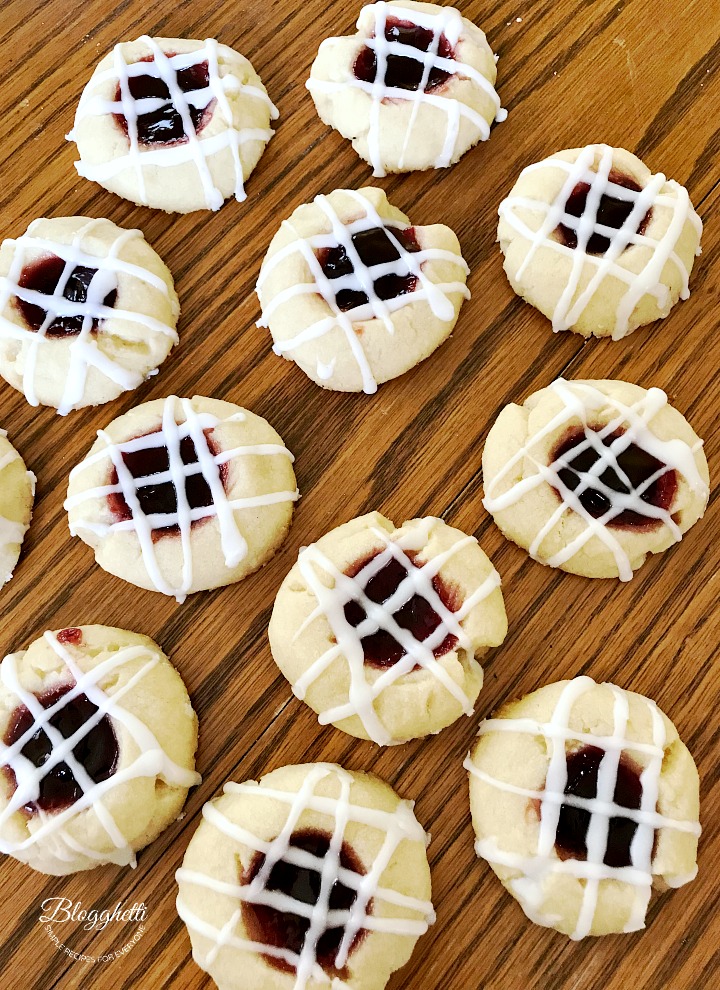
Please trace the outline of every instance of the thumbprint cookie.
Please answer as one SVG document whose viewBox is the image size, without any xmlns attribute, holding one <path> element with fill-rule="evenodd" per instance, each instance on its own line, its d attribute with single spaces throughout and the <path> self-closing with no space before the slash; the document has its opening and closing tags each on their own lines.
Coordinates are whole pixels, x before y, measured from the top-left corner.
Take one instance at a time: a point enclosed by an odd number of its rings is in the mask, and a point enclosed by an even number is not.
<svg viewBox="0 0 720 990">
<path fill-rule="evenodd" d="M 332 724 L 351 735 L 387 746 L 438 732 L 464 714 L 471 715 L 484 678 L 478 659 L 506 638 L 507 622 L 499 576 L 475 539 L 432 517 L 411 520 L 399 528 L 376 511 L 340 526 L 303 550 L 279 590 L 269 626 L 269 638 L 274 659 L 293 687 L 293 692 L 319 715 L 320 724 Z"/>
<path fill-rule="evenodd" d="M 513 290 L 550 319 L 554 331 L 571 330 L 584 336 L 609 336 L 616 340 L 643 326 L 666 316 L 679 298 L 689 297 L 688 281 L 696 255 L 700 253 L 701 222 L 684 187 L 660 173 L 653 175 L 644 163 L 627 151 L 602 145 L 560 152 L 524 169 L 510 193 L 499 208 L 498 238 L 504 257 L 504 268 Z"/>
<path fill-rule="evenodd" d="M 390 786 L 373 775 L 347 771 L 339 766 L 321 763 L 282 767 L 255 781 L 226 784 L 221 795 L 204 806 L 202 819 L 176 875 L 179 888 L 177 909 L 188 930 L 196 963 L 212 977 L 220 990 L 321 990 L 339 986 L 354 990 L 383 990 L 392 973 L 407 962 L 417 940 L 434 920 L 426 846 L 430 840 L 414 816 L 412 802 L 400 799 Z"/>
<path fill-rule="evenodd" d="M 697 768 L 672 723 L 651 700 L 609 684 L 597 684 L 587 676 L 549 685 L 503 707 L 481 725 L 478 739 L 465 764 L 469 772 L 471 809 L 478 856 L 486 860 L 532 922 L 555 929 L 573 938 L 642 930 L 653 891 L 681 886 L 695 878 L 699 823 L 699 785 Z"/>
<path fill-rule="evenodd" d="M 483 503 L 503 533 L 542 563 L 588 577 L 629 579 L 650 554 L 662 552 L 676 542 L 702 517 L 709 497 L 709 474 L 703 444 L 682 415 L 668 403 L 667 395 L 658 388 L 647 389 L 621 381 L 558 381 L 528 397 L 522 405 L 510 404 L 503 409 L 487 437 L 482 459 L 485 496 Z"/>
<path fill-rule="evenodd" d="M 0 587 L 10 580 L 19 557 L 23 541 L 30 524 L 33 506 L 36 480 L 34 474 L 26 469 L 23 459 L 7 438 L 6 430 L 0 429 Z"/>
</svg>

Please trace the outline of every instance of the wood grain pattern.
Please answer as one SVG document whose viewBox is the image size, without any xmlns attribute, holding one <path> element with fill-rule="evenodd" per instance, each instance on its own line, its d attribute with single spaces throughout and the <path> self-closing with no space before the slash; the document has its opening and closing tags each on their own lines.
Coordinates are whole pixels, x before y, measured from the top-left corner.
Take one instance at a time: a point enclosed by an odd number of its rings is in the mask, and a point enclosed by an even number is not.
<svg viewBox="0 0 720 990">
<path fill-rule="evenodd" d="M 204 804 L 226 780 L 251 778 L 284 763 L 323 759 L 378 772 L 417 803 L 417 816 L 433 836 L 430 853 L 438 920 L 390 988 L 413 990 L 705 990 L 720 975 L 720 919 L 716 912 L 720 779 L 716 718 L 720 705 L 720 680 L 713 669 L 720 513 L 714 498 L 704 520 L 672 551 L 647 563 L 630 585 L 588 581 L 542 567 L 501 538 L 481 504 L 480 454 L 485 435 L 500 408 L 559 376 L 616 377 L 664 388 L 706 441 L 712 476 L 718 477 L 718 338 L 720 198 L 716 163 L 720 152 L 720 20 L 715 0 L 675 3 L 646 0 L 458 0 L 457 6 L 484 29 L 500 58 L 498 88 L 510 118 L 451 170 L 374 180 L 418 223 L 444 222 L 456 229 L 470 267 L 472 296 L 451 339 L 428 361 L 371 397 L 325 393 L 270 351 L 268 334 L 254 327 L 259 308 L 252 289 L 272 231 L 297 204 L 332 188 L 370 183 L 369 169 L 340 137 L 322 126 L 303 87 L 316 47 L 326 35 L 350 32 L 360 5 L 339 0 L 207 0 L 196 2 L 5 0 L 0 28 L 0 204 L 3 236 L 17 236 L 37 215 L 90 214 L 142 229 L 173 271 L 182 303 L 181 343 L 154 379 L 109 406 L 57 418 L 52 410 L 31 408 L 8 385 L 0 387 L 0 422 L 39 478 L 35 517 L 16 576 L 0 596 L 2 652 L 23 648 L 47 628 L 98 622 L 135 628 L 158 640 L 182 672 L 200 717 L 202 785 L 192 794 L 184 816 L 142 854 L 136 871 L 108 867 L 69 878 L 45 878 L 8 859 L 0 867 L 0 929 L 4 941 L 0 984 L 30 990 L 77 988 L 198 988 L 212 985 L 190 959 L 189 940 L 174 910 L 174 874 Z M 473 851 L 463 759 L 480 719 L 504 699 L 580 672 L 649 694 L 671 715 L 700 766 L 704 812 L 698 881 L 655 902 L 644 933 L 575 943 L 531 924 Z M 396 520 L 431 512 L 476 535 L 502 575 L 511 633 L 489 661 L 477 713 L 433 738 L 386 751 L 319 725 L 310 710 L 294 699 L 268 653 L 266 627 L 274 595 L 300 547 L 355 514 L 377 508 Z M 302 498 L 287 545 L 261 572 L 237 586 L 176 602 L 125 584 L 96 568 L 88 547 L 69 538 L 63 504 L 68 470 L 88 449 L 96 429 L 137 403 L 171 393 L 228 398 L 270 419 L 294 453 Z M 686 186 L 707 227 L 689 299 L 663 322 L 618 343 L 551 334 L 547 321 L 511 293 L 494 243 L 497 207 L 522 166 L 558 150 L 596 141 L 625 146 Z M 276 135 L 249 184 L 246 204 L 229 203 L 218 213 L 175 217 L 135 207 L 76 177 L 73 148 L 64 141 L 79 94 L 95 63 L 115 42 L 142 34 L 218 38 L 249 56 L 282 113 Z M 125 958 L 106 964 L 74 961 L 53 946 L 37 921 L 43 897 L 64 896 L 100 908 L 143 900 L 148 906 L 147 934 Z M 133 926 L 92 933 L 68 924 L 62 934 L 73 951 L 99 954 L 117 949 Z"/>
</svg>

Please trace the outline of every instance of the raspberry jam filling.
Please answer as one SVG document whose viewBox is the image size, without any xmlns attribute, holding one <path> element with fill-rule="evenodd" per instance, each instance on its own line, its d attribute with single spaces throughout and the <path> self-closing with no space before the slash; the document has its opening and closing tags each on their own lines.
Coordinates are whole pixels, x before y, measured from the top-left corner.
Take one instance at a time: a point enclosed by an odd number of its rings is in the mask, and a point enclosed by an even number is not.
<svg viewBox="0 0 720 990">
<path fill-rule="evenodd" d="M 431 604 L 421 595 L 413 593 L 392 616 L 399 628 L 409 631 L 417 642 L 423 642 L 442 625 L 442 620 Z M 406 651 L 391 634 L 383 629 L 379 629 L 361 639 L 365 664 L 380 669 L 392 666 L 406 655 Z M 382 604 L 392 597 L 409 572 L 401 561 L 391 558 L 363 587 L 364 595 L 375 603 Z M 433 587 L 445 607 L 450 611 L 456 611 L 455 594 L 439 576 L 435 575 L 432 580 Z M 348 623 L 356 629 L 368 616 L 359 601 L 351 600 L 344 605 L 344 614 Z M 457 641 L 455 636 L 449 633 L 432 653 L 439 658 L 453 649 Z M 346 573 L 351 577 L 357 577 L 377 554 L 360 562 Z M 412 566 L 419 567 L 412 554 L 407 554 Z"/>
<path fill-rule="evenodd" d="M 243 920 L 250 940 L 269 946 L 286 949 L 300 956 L 310 925 L 309 919 L 293 912 L 280 910 L 269 905 L 242 901 Z M 321 862 L 316 869 L 294 865 L 281 859 L 272 868 L 264 886 L 265 891 L 283 895 L 312 908 L 318 903 L 321 887 Z M 328 927 L 321 933 L 315 948 L 317 962 L 326 973 L 339 974 L 342 979 L 347 975 L 335 968 L 335 960 L 344 936 L 345 926 Z M 302 850 L 321 860 L 329 853 L 331 836 L 315 829 L 303 829 L 292 833 L 289 849 Z M 349 911 L 356 900 L 357 892 L 336 878 L 333 882 L 327 907 L 328 912 Z M 365 870 L 350 845 L 343 841 L 339 859 L 341 868 L 362 876 Z M 266 861 L 264 853 L 256 853 L 249 867 L 241 877 L 242 885 L 249 885 L 258 874 Z M 286 972 L 295 972 L 295 967 L 280 956 L 264 955 L 265 961 L 274 968 Z M 356 949 L 365 934 L 361 928 L 350 945 L 350 953 Z M 371 912 L 371 901 L 366 912 Z"/>
<path fill-rule="evenodd" d="M 65 263 L 62 258 L 50 253 L 23 267 L 17 286 L 51 297 L 55 294 L 65 269 Z M 78 266 L 73 268 L 63 287 L 62 298 L 71 302 L 86 303 L 89 285 L 98 270 L 82 266 Z M 83 316 L 79 315 L 55 316 L 45 331 L 45 336 L 52 338 L 77 335 L 81 332 L 83 324 Z M 39 305 L 32 304 L 16 296 L 15 302 L 27 325 L 32 330 L 37 332 L 45 321 L 48 311 Z M 103 305 L 111 308 L 115 306 L 118 292 L 114 289 L 102 301 Z M 100 321 L 92 318 L 91 331 L 96 331 Z M 49 299 L 50 312 L 52 305 Z"/>
<path fill-rule="evenodd" d="M 397 261 L 401 258 L 397 245 L 390 237 L 386 227 L 374 227 L 352 235 L 351 241 L 363 265 L 368 269 Z M 416 276 L 408 272 L 403 274 L 388 273 L 373 280 L 374 293 L 379 299 L 386 301 L 414 291 L 418 281 Z M 334 248 L 326 248 L 318 252 L 318 257 L 323 273 L 331 280 L 354 274 L 353 264 L 343 246 L 339 245 Z M 369 303 L 368 296 L 356 279 L 358 288 L 344 288 L 337 292 L 335 298 L 338 307 L 343 313 Z M 405 252 L 418 253 L 420 249 L 413 227 L 405 229 L 392 228 L 392 233 Z"/>
<path fill-rule="evenodd" d="M 118 742 L 109 717 L 105 715 L 81 737 L 73 749 L 73 756 L 95 784 L 105 780 L 116 772 L 119 753 Z M 63 761 L 54 765 L 40 780 L 38 797 L 24 806 L 27 813 L 36 814 L 40 811 L 52 813 L 62 811 L 74 804 L 83 794 L 83 789 L 76 779 L 69 765 Z M 70 700 L 50 717 L 49 724 L 67 740 L 98 712 L 97 706 L 83 693 Z M 40 726 L 21 748 L 21 755 L 39 769 L 47 762 L 54 750 L 46 731 Z M 19 706 L 12 714 L 4 739 L 6 745 L 11 746 L 33 727 L 35 719 L 26 706 Z M 72 689 L 73 684 L 64 684 L 36 696 L 43 709 L 50 708 Z M 14 772 L 7 765 L 5 769 L 13 789 L 17 786 Z"/>
<path fill-rule="evenodd" d="M 181 115 L 172 98 L 170 90 L 164 80 L 151 74 L 129 76 L 128 85 L 130 95 L 134 101 L 149 100 L 164 100 L 160 106 L 144 112 L 143 105 L 136 102 L 137 118 L 136 122 L 138 142 L 144 145 L 171 144 L 186 142 L 188 138 Z M 209 63 L 205 61 L 175 72 L 175 82 L 182 93 L 191 93 L 207 89 L 207 102 L 202 106 L 195 106 L 189 99 L 187 109 L 195 132 L 199 133 L 211 118 L 214 99 L 209 89 Z M 124 114 L 115 114 L 115 119 L 124 132 L 128 135 L 128 122 Z M 115 95 L 115 103 L 121 103 L 123 97 L 119 83 Z M 154 58 L 150 57 L 140 61 L 153 62 Z M 168 53 L 168 58 L 174 57 Z"/>
<path fill-rule="evenodd" d="M 621 452 L 609 455 L 597 479 L 606 489 L 625 495 L 633 493 L 659 472 L 664 471 L 637 496 L 643 503 L 667 511 L 671 508 L 677 489 L 677 473 L 635 443 L 630 443 Z M 574 492 L 581 484 L 588 486 L 577 496 L 584 509 L 594 518 L 602 517 L 612 509 L 614 504 L 611 496 L 593 486 L 594 476 L 588 476 L 600 457 L 593 446 L 587 446 L 575 456 L 568 456 L 572 450 L 586 440 L 584 428 L 574 427 L 569 429 L 551 453 L 549 461 L 552 464 L 565 455 L 568 465 L 557 470 L 558 477 L 567 488 Z M 605 523 L 610 527 L 648 531 L 662 525 L 662 521 L 631 509 L 625 509 Z M 602 437 L 602 444 L 607 448 L 625 432 L 621 429 Z M 596 427 L 593 432 L 599 432 L 603 427 Z"/>
<path fill-rule="evenodd" d="M 563 794 L 589 800 L 597 798 L 598 772 L 606 752 L 598 747 L 586 746 L 578 750 L 567 754 L 567 781 Z M 563 804 L 560 811 L 556 834 L 555 848 L 559 858 L 585 860 L 588 854 L 587 836 L 592 814 L 587 810 Z M 618 816 L 610 818 L 605 850 L 602 862 L 612 868 L 631 866 L 631 844 L 637 829 L 637 822 L 625 817 Z M 635 810 L 640 809 L 643 792 L 639 768 L 623 753 L 620 758 L 612 802 L 620 807 Z"/>
<path fill-rule="evenodd" d="M 425 70 L 423 59 L 394 54 L 387 54 L 383 83 L 386 87 L 417 91 L 422 84 Z M 408 21 L 388 17 L 385 27 L 385 39 L 390 42 L 395 42 L 423 53 L 429 51 L 436 37 L 434 32 Z M 353 67 L 355 77 L 363 82 L 372 83 L 376 80 L 378 68 L 377 52 L 365 45 L 358 55 Z M 425 93 L 437 89 L 451 77 L 452 74 L 433 65 L 424 86 Z M 449 59 L 454 58 L 454 50 L 443 33 L 437 43 L 437 56 Z"/>
<path fill-rule="evenodd" d="M 134 488 L 142 513 L 147 516 L 166 514 L 177 516 L 178 510 L 177 491 L 173 480 L 153 481 L 153 476 L 171 470 L 168 448 L 164 445 L 152 446 L 121 453 L 124 463 L 134 480 Z M 213 505 L 212 491 L 201 470 L 190 473 L 183 473 L 184 494 L 190 509 L 204 508 Z M 111 512 L 117 521 L 126 521 L 134 518 L 124 492 L 112 492 L 107 497 Z M 198 465 L 198 454 L 192 437 L 186 436 L 180 442 L 179 449 L 183 466 Z M 178 521 L 169 525 L 153 529 L 153 540 L 179 532 Z M 211 437 L 212 431 L 204 431 L 210 453 L 214 458 L 219 452 Z M 226 487 L 228 467 L 226 463 L 217 467 L 222 485 Z M 119 481 L 117 471 L 114 467 L 107 484 L 117 486 Z M 202 518 L 191 523 L 193 527 L 206 520 Z"/>
<path fill-rule="evenodd" d="M 633 201 L 616 198 L 609 194 L 602 193 L 598 207 L 595 224 L 616 229 L 620 229 L 630 215 L 634 205 Z M 573 189 L 565 205 L 565 212 L 570 215 L 579 219 L 584 216 L 587 206 L 588 195 L 591 187 L 588 183 L 580 182 Z M 590 237 L 585 250 L 590 255 L 604 255 L 610 247 L 611 242 L 609 238 L 595 230 Z M 563 244 L 574 250 L 578 246 L 577 228 L 561 224 L 555 229 Z M 610 182 L 636 192 L 641 192 L 642 188 L 634 179 L 613 169 L 608 176 Z M 649 209 L 634 232 L 640 234 L 645 232 L 651 217 L 652 209 Z"/>
</svg>

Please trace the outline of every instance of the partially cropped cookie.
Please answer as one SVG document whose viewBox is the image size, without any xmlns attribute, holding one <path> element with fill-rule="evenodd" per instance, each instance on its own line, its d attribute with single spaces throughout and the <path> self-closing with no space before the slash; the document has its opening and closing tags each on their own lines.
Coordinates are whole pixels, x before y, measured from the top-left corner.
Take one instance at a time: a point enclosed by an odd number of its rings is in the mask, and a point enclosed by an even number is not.
<svg viewBox="0 0 720 990">
<path fill-rule="evenodd" d="M 542 563 L 588 577 L 629 579 L 649 554 L 661 552 L 676 542 L 702 517 L 709 497 L 709 474 L 702 443 L 683 416 L 669 404 L 665 392 L 620 381 L 558 381 L 530 396 L 521 404 L 506 405 L 488 434 L 483 454 L 484 505 L 504 534 Z"/>
<path fill-rule="evenodd" d="M 205 805 L 202 819 L 176 875 L 179 887 L 176 909 L 188 928 L 195 962 L 212 977 L 220 990 L 322 990 L 331 986 L 355 990 L 383 990 L 392 973 L 407 962 L 417 940 L 434 920 L 426 847 L 429 839 L 413 815 L 413 803 L 400 799 L 388 784 L 371 774 L 349 772 L 336 765 L 322 763 L 282 767 L 256 781 L 226 784 L 222 795 Z"/>
<path fill-rule="evenodd" d="M 318 713 L 320 724 L 332 724 L 350 734 L 383 745 L 394 744 L 440 731 L 465 713 L 471 715 L 484 678 L 478 659 L 503 641 L 508 627 L 498 574 L 476 540 L 434 518 L 414 519 L 397 528 L 377 511 L 350 521 L 303 550 L 278 592 L 269 627 L 270 644 L 274 659 L 292 685 L 294 693 Z"/>
<path fill-rule="evenodd" d="M 194 768 L 198 733 L 197 720 L 181 678 L 157 645 L 150 638 L 120 629 L 96 625 L 47 632 L 24 651 L 6 656 L 0 665 L 0 850 L 45 874 L 64 875 L 108 863 L 135 865 L 135 853 L 153 840 L 180 815 L 189 788 L 201 782 Z"/>
<path fill-rule="evenodd" d="M 373 175 L 448 167 L 457 161 L 470 148 L 489 137 L 491 124 L 507 116 L 494 89 L 497 60 L 481 30 L 454 8 L 409 0 L 370 3 L 361 9 L 355 36 L 326 39 L 321 45 L 307 84 L 321 119 L 351 141 L 357 154 L 373 166 Z"/>
<path fill-rule="evenodd" d="M 625 150 L 600 144 L 558 153 L 524 169 L 508 197 L 501 203 L 498 237 L 504 257 L 504 269 L 514 290 L 551 320 L 554 331 L 571 330 L 586 337 L 594 335 L 620 339 L 641 326 L 667 316 L 674 303 L 689 296 L 688 282 L 696 254 L 700 253 L 701 222 L 684 187 L 660 173 L 653 175 L 643 162 Z"/>
<path fill-rule="evenodd" d="M 170 272 L 139 230 L 123 229 L 108 220 L 83 217 L 60 217 L 33 221 L 25 234 L 14 240 L 5 240 L 0 248 L 0 374 L 32 404 L 53 406 L 63 415 L 77 408 L 105 403 L 134 388 L 155 372 L 178 340 L 176 329 L 180 306 Z"/>
<path fill-rule="evenodd" d="M 26 469 L 23 459 L 7 438 L 6 430 L 0 429 L 0 587 L 10 580 L 19 557 L 24 536 L 29 527 L 33 508 L 36 478 L 34 474 Z"/>
<path fill-rule="evenodd" d="M 276 353 L 294 361 L 317 384 L 333 390 L 375 392 L 378 384 L 399 376 L 430 355 L 448 337 L 456 323 L 463 300 L 470 296 L 466 286 L 468 270 L 455 233 L 445 225 L 413 226 L 406 215 L 388 203 L 385 192 L 374 187 L 357 190 L 336 190 L 296 209 L 274 237 L 262 265 L 257 290 L 262 309 L 260 325 L 270 327 Z"/>
<path fill-rule="evenodd" d="M 470 773 L 470 799 L 477 854 L 486 860 L 531 920 L 577 939 L 587 936 L 642 930 L 653 889 L 662 891 L 685 884 L 695 878 L 699 823 L 699 785 L 696 765 L 672 723 L 651 700 L 609 684 L 597 684 L 587 676 L 546 686 L 516 702 L 508 703 L 481 725 L 479 738 L 465 764 Z"/>
<path fill-rule="evenodd" d="M 97 66 L 80 99 L 70 140 L 76 143 L 81 160 L 75 164 L 79 174 L 132 202 L 167 211 L 184 213 L 204 209 L 216 210 L 232 195 L 240 202 L 246 198 L 244 186 L 273 134 L 269 123 L 279 116 L 257 74 L 246 57 L 212 39 L 196 40 L 142 37 L 135 41 L 118 44 Z"/>
<path fill-rule="evenodd" d="M 231 403 L 200 397 L 185 400 L 172 396 L 139 405 L 103 429 L 84 460 L 71 473 L 66 503 L 71 531 L 94 549 L 96 560 L 106 571 L 140 587 L 155 590 L 183 601 L 187 594 L 234 583 L 260 567 L 275 552 L 288 531 L 298 493 L 292 465 L 293 458 L 274 429 L 264 419 Z"/>
</svg>

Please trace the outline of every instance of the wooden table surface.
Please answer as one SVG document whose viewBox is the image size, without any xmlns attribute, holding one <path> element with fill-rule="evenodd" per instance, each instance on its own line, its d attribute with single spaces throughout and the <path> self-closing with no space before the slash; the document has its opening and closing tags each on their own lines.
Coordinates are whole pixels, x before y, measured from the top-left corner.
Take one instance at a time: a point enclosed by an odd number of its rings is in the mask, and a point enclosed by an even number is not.
<svg viewBox="0 0 720 990">
<path fill-rule="evenodd" d="M 325 760 L 376 772 L 417 802 L 416 815 L 433 836 L 429 851 L 438 922 L 420 941 L 410 963 L 389 985 L 396 990 L 704 990 L 720 977 L 720 917 L 716 911 L 720 847 L 717 725 L 720 679 L 714 671 L 718 499 L 678 547 L 647 562 L 630 584 L 587 580 L 541 566 L 503 539 L 482 506 L 481 450 L 487 431 L 503 404 L 523 397 L 557 377 L 614 377 L 663 388 L 705 441 L 712 475 L 718 478 L 718 338 L 720 207 L 717 162 L 720 151 L 720 18 L 715 0 L 468 0 L 457 5 L 484 30 L 500 58 L 498 88 L 510 118 L 452 169 L 374 180 L 348 144 L 321 123 L 303 86 L 319 42 L 328 35 L 350 33 L 359 8 L 342 0 L 205 0 L 198 2 L 4 0 L 0 73 L 1 236 L 18 236 L 36 216 L 86 214 L 141 228 L 174 273 L 182 305 L 179 345 L 154 379 L 106 406 L 57 417 L 52 409 L 30 407 L 19 393 L 0 382 L 0 422 L 39 479 L 35 514 L 14 579 L 0 593 L 2 653 L 23 649 L 46 629 L 97 622 L 131 628 L 156 638 L 181 671 L 200 717 L 202 785 L 192 793 L 184 816 L 140 855 L 137 870 L 104 867 L 67 878 L 46 878 L 7 858 L 0 868 L 1 985 L 32 990 L 58 988 L 200 988 L 212 983 L 192 962 L 187 934 L 175 911 L 175 873 L 204 804 L 229 779 L 246 780 L 285 763 Z M 463 760 L 481 718 L 504 700 L 581 672 L 648 694 L 672 717 L 700 767 L 704 830 L 696 882 L 653 902 L 645 932 L 578 943 L 531 924 L 474 851 Z M 432 513 L 477 536 L 501 575 L 511 631 L 491 657 L 475 715 L 426 740 L 384 750 L 319 725 L 313 713 L 293 696 L 269 655 L 266 628 L 275 593 L 300 548 L 347 518 L 377 508 L 396 520 Z M 97 429 L 138 403 L 172 393 L 226 398 L 270 419 L 294 454 L 302 498 L 286 545 L 262 571 L 236 586 L 190 597 L 184 604 L 125 584 L 96 567 L 88 546 L 69 537 L 63 504 L 68 472 L 90 446 Z M 369 396 L 324 392 L 271 352 L 253 289 L 271 234 L 296 206 L 321 192 L 375 182 L 417 223 L 444 222 L 455 228 L 470 266 L 472 295 L 450 340 L 424 364 Z M 595 142 L 624 146 L 686 186 L 707 227 L 688 302 L 679 304 L 666 320 L 617 343 L 551 333 L 548 322 L 508 288 L 495 239 L 497 207 L 522 167 L 555 151 Z M 281 111 L 276 135 L 248 185 L 249 200 L 183 218 L 136 207 L 75 176 L 75 149 L 64 141 L 80 92 L 98 59 L 117 42 L 144 34 L 216 38 L 248 55 Z M 148 910 L 145 935 L 125 957 L 108 964 L 74 961 L 52 944 L 38 921 L 42 899 L 62 896 L 100 909 L 143 900 Z M 61 933 L 73 951 L 96 955 L 116 949 L 136 926 L 111 925 L 100 933 L 67 923 Z"/>
</svg>

